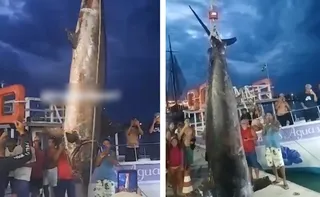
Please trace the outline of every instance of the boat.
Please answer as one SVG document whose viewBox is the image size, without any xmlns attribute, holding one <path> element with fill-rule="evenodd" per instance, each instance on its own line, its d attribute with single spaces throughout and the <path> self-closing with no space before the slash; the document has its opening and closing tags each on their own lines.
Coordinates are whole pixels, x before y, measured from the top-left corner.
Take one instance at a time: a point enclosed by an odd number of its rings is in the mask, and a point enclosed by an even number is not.
<svg viewBox="0 0 320 197">
<path fill-rule="evenodd" d="M 284 162 L 285 160 L 286 169 L 290 170 L 310 172 L 320 174 L 320 154 L 319 150 L 320 146 L 318 142 L 320 139 L 320 115 L 317 121 L 306 122 L 301 114 L 302 109 L 295 109 L 290 111 L 290 112 L 295 124 L 282 127 L 280 131 L 283 156 Z M 273 96 L 272 85 L 270 79 L 264 79 L 240 88 L 233 87 L 235 95 L 238 99 L 238 113 L 240 118 L 242 108 L 250 109 L 255 104 L 261 107 L 262 111 L 261 115 L 257 120 L 261 120 L 263 116 L 267 112 L 271 112 L 275 114 L 274 104 L 276 100 Z M 184 111 L 184 118 L 190 119 L 191 125 L 196 130 L 196 145 L 201 148 L 206 148 L 205 141 L 202 136 L 205 128 L 205 108 L 206 96 L 205 94 L 206 84 L 203 84 L 197 88 L 188 91 L 185 101 L 187 102 L 188 109 Z M 259 162 L 265 170 L 269 170 L 265 157 L 265 143 L 261 134 L 262 131 L 257 131 L 258 139 L 256 150 Z M 320 114 L 319 106 L 317 105 L 318 115 Z"/>
<path fill-rule="evenodd" d="M 299 170 L 320 173 L 320 154 L 317 150 L 320 146 L 317 142 L 320 137 L 320 120 L 310 122 L 306 122 L 301 114 L 302 109 L 297 109 L 290 112 L 291 116 L 294 121 L 293 125 L 282 127 L 280 132 L 281 136 L 281 142 L 284 161 L 287 169 L 292 170 Z M 275 114 L 274 102 L 277 100 L 273 97 L 273 87 L 269 76 L 267 72 L 267 78 L 259 80 L 250 85 L 247 85 L 241 88 L 233 87 L 233 90 L 238 103 L 238 115 L 241 116 L 241 111 L 243 108 L 248 109 L 253 109 L 260 113 L 257 113 L 258 117 L 251 124 L 261 124 L 263 121 L 263 115 L 267 112 L 271 112 Z M 184 113 L 184 118 L 190 119 L 191 126 L 195 128 L 196 141 L 196 145 L 201 148 L 206 148 L 205 141 L 203 137 L 205 126 L 205 116 L 206 98 L 207 84 L 206 82 L 201 85 L 188 91 L 185 98 L 185 100 L 181 102 L 186 103 L 187 109 L 183 111 Z M 264 169 L 268 169 L 265 154 L 264 141 L 261 135 L 261 131 L 257 132 L 259 138 L 256 148 L 258 160 Z M 189 6 L 198 21 L 209 37 L 211 33 L 208 28 L 203 22 L 192 8 Z M 211 7 L 209 14 L 210 17 L 211 15 L 214 22 L 218 17 L 215 8 Z M 230 38 L 228 39 L 222 40 L 228 46 L 236 42 L 237 38 Z M 318 115 L 320 114 L 319 107 L 317 105 Z M 212 24 L 214 29 L 215 29 L 214 24 Z"/>
</svg>

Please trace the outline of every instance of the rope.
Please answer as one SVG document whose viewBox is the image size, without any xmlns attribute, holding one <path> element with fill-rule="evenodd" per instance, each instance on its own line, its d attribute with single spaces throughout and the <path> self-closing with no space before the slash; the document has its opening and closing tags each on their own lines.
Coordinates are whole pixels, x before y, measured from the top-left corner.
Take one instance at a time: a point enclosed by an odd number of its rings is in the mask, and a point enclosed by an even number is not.
<svg viewBox="0 0 320 197">
<path fill-rule="evenodd" d="M 320 162 L 320 159 L 314 155 L 300 144 L 297 140 L 296 140 L 293 141 L 295 142 L 303 149 L 307 152 L 314 158 L 318 161 Z"/>
<path fill-rule="evenodd" d="M 212 36 L 219 40 L 220 41 L 222 41 L 217 30 L 216 23 L 215 25 L 215 20 L 213 19 L 209 19 L 210 21 L 211 27 L 212 25 L 211 31 L 209 37 L 210 40 L 211 36 Z M 213 6 L 215 2 L 213 1 L 215 0 L 211 0 L 210 11 L 213 11 L 214 10 L 214 6 Z"/>
<path fill-rule="evenodd" d="M 95 84 L 96 82 L 96 88 L 99 84 L 99 73 L 100 63 L 101 37 L 102 16 L 102 0 L 99 0 L 99 25 L 98 42 L 99 46 L 98 48 L 98 52 L 96 64 L 97 67 L 96 72 L 96 79 Z M 97 109 L 96 105 L 94 105 L 93 116 L 92 136 L 92 139 L 90 140 L 94 141 L 95 137 L 96 125 L 96 117 Z M 92 143 L 91 147 L 91 151 L 90 170 L 90 177 L 89 179 L 91 184 L 92 179 L 93 165 L 93 155 L 95 154 L 94 151 L 94 144 L 96 143 Z"/>
</svg>

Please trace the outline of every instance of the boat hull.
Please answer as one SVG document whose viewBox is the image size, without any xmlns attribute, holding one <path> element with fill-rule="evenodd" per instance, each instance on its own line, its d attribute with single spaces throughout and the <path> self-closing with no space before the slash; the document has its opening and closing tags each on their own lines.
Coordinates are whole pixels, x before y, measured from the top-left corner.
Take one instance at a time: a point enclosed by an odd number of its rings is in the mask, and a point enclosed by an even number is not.
<svg viewBox="0 0 320 197">
<path fill-rule="evenodd" d="M 160 197 L 160 190 L 159 186 L 160 182 L 160 161 L 139 161 L 135 162 L 125 162 L 121 163 L 121 167 L 124 169 L 132 169 L 137 170 L 138 179 L 138 183 L 139 187 L 143 193 L 147 196 L 158 197 Z"/>
<path fill-rule="evenodd" d="M 299 171 L 315 173 L 320 174 L 320 136 L 320 121 L 315 121 L 313 122 L 308 122 L 296 123 L 295 125 L 289 126 L 282 128 L 280 132 L 281 138 L 281 145 L 283 157 L 287 170 L 292 171 Z M 258 134 L 259 139 L 257 144 L 256 150 L 259 163 L 262 165 L 263 169 L 270 169 L 267 165 L 265 157 L 265 148 L 263 139 L 260 131 Z"/>
<path fill-rule="evenodd" d="M 291 126 L 283 127 L 280 132 L 281 138 L 281 145 L 283 156 L 285 163 L 287 171 L 299 171 L 320 174 L 320 120 L 317 121 L 297 123 Z M 261 132 L 257 132 L 258 138 L 258 142 L 256 148 L 257 157 L 259 162 L 264 170 L 269 170 L 265 157 L 265 143 L 261 134 Z M 202 137 L 197 137 L 196 143 L 200 148 L 205 148 L 205 143 Z"/>
</svg>

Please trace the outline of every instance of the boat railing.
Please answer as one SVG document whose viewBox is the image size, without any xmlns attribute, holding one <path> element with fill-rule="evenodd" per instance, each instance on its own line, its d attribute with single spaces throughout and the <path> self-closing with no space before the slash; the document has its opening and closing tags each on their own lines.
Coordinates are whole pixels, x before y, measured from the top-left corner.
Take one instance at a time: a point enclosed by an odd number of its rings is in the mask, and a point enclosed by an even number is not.
<svg viewBox="0 0 320 197">
<path fill-rule="evenodd" d="M 158 152 L 157 156 L 158 155 L 160 155 L 160 142 L 156 142 L 158 143 L 140 143 L 138 147 L 136 147 L 134 152 L 135 156 L 135 160 L 130 162 L 150 162 L 159 161 L 160 157 L 155 160 L 153 160 L 152 156 L 153 154 Z M 119 145 L 114 145 L 114 147 L 113 148 L 116 153 L 118 161 L 125 163 L 130 161 L 126 161 L 125 157 L 126 153 L 127 145 L 125 144 L 117 144 Z"/>
<path fill-rule="evenodd" d="M 202 111 L 193 111 L 195 112 L 187 111 L 189 112 L 185 112 L 185 118 L 189 118 L 190 120 L 190 125 L 194 127 L 196 132 L 195 133 L 197 137 L 201 137 L 203 134 L 205 127 L 205 119 L 204 112 Z M 314 107 L 310 107 L 306 109 L 294 109 L 288 112 L 290 114 L 293 121 L 293 125 L 296 125 L 301 124 L 307 122 L 305 119 L 305 114 L 306 110 L 312 110 L 314 109 L 313 113 L 316 115 L 316 120 L 320 120 L 320 106 L 316 106 Z M 287 125 L 288 127 L 289 125 L 289 121 Z"/>
<path fill-rule="evenodd" d="M 13 100 L 9 100 L 5 101 L 3 106 L 4 112 L 5 115 L 9 115 L 13 113 L 14 111 L 14 103 L 24 103 L 25 105 L 25 121 L 33 126 L 46 126 L 46 124 L 62 124 L 64 120 L 64 116 L 65 108 L 64 106 L 61 106 L 49 104 L 44 103 L 40 98 L 30 97 L 26 97 L 25 100 L 19 101 Z"/>
<path fill-rule="evenodd" d="M 290 111 L 291 116 L 294 122 L 294 123 L 304 121 L 306 121 L 304 115 L 305 117 L 305 113 L 309 111 L 307 110 L 312 110 L 308 112 L 313 113 L 315 113 L 317 115 L 317 119 L 320 119 L 320 110 L 319 106 L 320 108 L 319 104 L 318 106 L 312 107 L 310 107 L 306 109 L 294 109 Z M 313 110 L 315 111 L 312 111 Z"/>
</svg>

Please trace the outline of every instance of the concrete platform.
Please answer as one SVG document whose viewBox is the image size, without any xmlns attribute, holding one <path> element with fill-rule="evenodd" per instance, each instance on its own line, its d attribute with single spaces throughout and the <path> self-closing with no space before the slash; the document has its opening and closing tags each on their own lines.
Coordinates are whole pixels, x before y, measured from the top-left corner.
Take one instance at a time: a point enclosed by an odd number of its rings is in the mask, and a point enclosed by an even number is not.
<svg viewBox="0 0 320 197">
<path fill-rule="evenodd" d="M 288 180 L 289 190 L 286 190 L 282 188 L 282 181 L 280 184 L 276 185 L 271 185 L 265 188 L 254 193 L 254 197 L 291 197 L 295 196 L 310 197 L 320 197 L 320 193 L 314 191 L 303 187 L 289 181 Z M 204 161 L 204 156 L 205 150 L 202 148 L 198 147 L 195 149 L 194 160 L 194 165 L 193 165 L 191 174 L 193 182 L 193 187 L 196 188 L 201 184 L 203 178 L 207 177 L 207 165 L 205 159 Z M 260 172 L 261 177 L 265 176 L 269 176 L 272 181 L 276 178 L 272 175 L 264 172 Z M 167 187 L 166 191 L 167 195 L 165 196 L 169 197 L 173 196 L 173 194 L 171 188 Z"/>
</svg>

